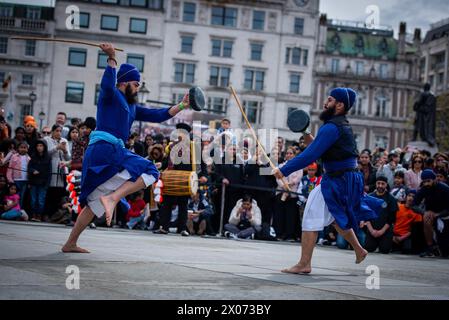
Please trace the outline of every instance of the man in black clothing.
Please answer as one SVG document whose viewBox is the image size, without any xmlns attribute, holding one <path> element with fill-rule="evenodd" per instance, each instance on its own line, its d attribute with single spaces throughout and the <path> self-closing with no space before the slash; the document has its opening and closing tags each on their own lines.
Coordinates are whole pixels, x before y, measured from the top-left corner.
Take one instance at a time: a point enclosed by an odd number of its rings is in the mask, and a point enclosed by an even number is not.
<svg viewBox="0 0 449 320">
<path fill-rule="evenodd" d="M 365 244 L 365 249 L 369 252 L 374 252 L 378 247 L 380 252 L 386 254 L 390 252 L 393 244 L 393 225 L 396 219 L 396 214 L 399 209 L 396 199 L 387 191 L 388 183 L 388 179 L 382 175 L 376 178 L 376 190 L 372 193 L 370 195 L 378 198 L 384 200 L 386 205 L 381 212 L 379 216 L 376 220 L 364 222 L 367 229 L 367 234 Z"/>
<path fill-rule="evenodd" d="M 439 220 L 440 228 L 443 227 L 442 231 L 436 230 L 437 238 L 437 243 L 444 256 L 449 255 L 449 186 L 441 182 L 437 182 L 435 173 L 431 169 L 426 169 L 421 173 L 422 186 L 416 195 L 414 204 L 417 206 L 424 204 L 424 214 L 423 218 L 424 222 L 424 233 L 428 249 L 420 257 L 430 257 L 435 255 L 435 249 L 433 241 L 434 228 L 438 226 L 437 220 Z"/>
</svg>

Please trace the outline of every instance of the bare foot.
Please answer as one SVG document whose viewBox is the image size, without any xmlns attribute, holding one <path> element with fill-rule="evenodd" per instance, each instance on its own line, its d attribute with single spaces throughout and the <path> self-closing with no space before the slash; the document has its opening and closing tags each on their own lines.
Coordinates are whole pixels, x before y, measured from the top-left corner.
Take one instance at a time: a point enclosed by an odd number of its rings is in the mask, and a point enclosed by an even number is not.
<svg viewBox="0 0 449 320">
<path fill-rule="evenodd" d="M 355 263 L 358 264 L 359 264 L 365 259 L 368 254 L 368 253 L 364 248 L 362 251 L 358 253 L 356 251 L 356 259 Z"/>
<path fill-rule="evenodd" d="M 82 248 L 75 245 L 64 245 L 61 250 L 65 253 L 89 253 L 91 252 L 87 250 Z"/>
<path fill-rule="evenodd" d="M 105 209 L 106 220 L 107 226 L 110 226 L 111 224 L 113 213 L 117 202 L 113 200 L 112 196 L 108 195 L 109 196 L 104 196 L 100 197 L 100 200 Z"/>
<path fill-rule="evenodd" d="M 303 266 L 299 264 L 297 264 L 287 269 L 284 269 L 280 271 L 284 273 L 299 274 L 310 274 L 311 272 L 311 267 L 309 266 Z"/>
</svg>

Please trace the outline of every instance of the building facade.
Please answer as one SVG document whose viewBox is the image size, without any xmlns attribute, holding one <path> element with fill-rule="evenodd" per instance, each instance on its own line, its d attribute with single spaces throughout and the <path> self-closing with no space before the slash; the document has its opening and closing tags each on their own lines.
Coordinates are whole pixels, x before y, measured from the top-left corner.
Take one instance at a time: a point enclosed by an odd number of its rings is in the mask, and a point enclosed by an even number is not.
<svg viewBox="0 0 449 320">
<path fill-rule="evenodd" d="M 449 69 L 449 18 L 448 18 L 431 25 L 431 29 L 427 33 L 422 43 L 420 52 L 421 58 L 419 65 L 420 80 L 424 83 L 429 82 L 431 85 L 431 90 L 437 95 L 438 95 L 449 90 L 449 81 L 448 77 Z"/>
<path fill-rule="evenodd" d="M 3 85 L 0 91 L 0 104 L 5 111 L 4 116 L 12 127 L 23 126 L 23 120 L 26 115 L 33 115 L 37 121 L 41 113 L 41 124 L 45 119 L 48 113 L 49 103 L 52 92 L 50 86 L 51 82 L 53 54 L 52 47 L 46 43 L 30 40 L 12 40 L 13 36 L 26 36 L 49 37 L 54 34 L 54 8 L 2 3 L 0 7 L 0 81 Z"/>
<path fill-rule="evenodd" d="M 274 128 L 279 130 L 279 134 L 288 139 L 295 140 L 299 138 L 288 130 L 286 124 L 288 111 L 299 108 L 308 112 L 311 108 L 313 92 L 312 78 L 315 50 L 315 37 L 318 24 L 318 0 L 306 1 L 280 0 L 274 1 L 219 1 L 171 0 L 167 2 L 163 61 L 159 100 L 178 102 L 184 92 L 194 84 L 203 88 L 207 97 L 207 111 L 193 114 L 193 118 L 204 122 L 229 118 L 234 128 L 246 128 L 243 118 L 229 90 L 229 86 L 235 87 L 249 120 L 255 128 Z"/>
<path fill-rule="evenodd" d="M 315 86 L 314 107 L 311 111 L 312 127 L 315 133 L 320 125 L 319 114 L 331 88 L 341 86 L 354 88 L 358 94 L 357 102 L 350 112 L 349 118 L 353 128 L 359 150 L 366 148 L 373 149 L 377 147 L 389 149 L 404 145 L 409 141 L 414 113 L 410 108 L 417 94 L 421 89 L 418 73 L 414 67 L 418 60 L 419 38 L 420 32 L 416 29 L 414 43 L 406 43 L 406 24 L 401 22 L 398 39 L 393 39 L 393 29 L 382 27 L 375 29 L 368 28 L 362 23 L 327 20 L 326 15 L 321 15 L 320 21 L 315 69 Z"/>
<path fill-rule="evenodd" d="M 159 88 L 158 84 L 161 75 L 162 49 L 164 39 L 163 28 L 163 1 L 115 0 L 66 1 L 62 0 L 56 2 L 55 11 L 56 22 L 55 37 L 67 39 L 86 41 L 94 43 L 109 42 L 113 43 L 115 47 L 124 49 L 124 52 L 117 52 L 117 60 L 119 64 L 126 63 L 135 64 L 141 73 L 141 81 L 145 83 L 146 87 L 151 93 L 152 97 L 157 97 Z M 54 54 L 53 65 L 54 73 L 51 88 L 51 93 L 49 116 L 50 122 L 54 122 L 57 112 L 62 111 L 67 112 L 68 118 L 77 117 L 83 119 L 88 116 L 95 116 L 101 78 L 107 63 L 107 56 L 97 47 L 73 44 L 57 43 L 53 45 Z M 75 25 L 75 20 L 69 18 L 74 4 L 79 10 L 79 29 Z"/>
</svg>

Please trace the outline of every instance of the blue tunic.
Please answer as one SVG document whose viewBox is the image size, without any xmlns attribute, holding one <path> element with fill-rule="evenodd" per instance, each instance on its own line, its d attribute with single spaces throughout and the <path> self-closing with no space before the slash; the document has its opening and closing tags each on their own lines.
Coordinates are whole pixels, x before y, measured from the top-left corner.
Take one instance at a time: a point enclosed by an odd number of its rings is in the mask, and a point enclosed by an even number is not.
<svg viewBox="0 0 449 320">
<path fill-rule="evenodd" d="M 135 181 L 144 173 L 151 175 L 158 179 L 159 173 L 153 163 L 120 146 L 109 143 L 105 141 L 100 141 L 93 144 L 89 145 L 84 156 L 81 183 L 80 203 L 84 206 L 86 203 L 88 195 L 98 187 L 119 172 L 125 169 L 131 174 L 131 181 Z M 116 69 L 107 66 L 101 81 L 101 87 L 97 109 L 97 130 L 107 132 L 122 140 L 124 144 L 128 138 L 134 120 L 153 122 L 164 122 L 172 117 L 169 113 L 169 108 L 153 109 L 144 108 L 137 105 L 129 105 L 124 94 L 116 88 Z"/>
<path fill-rule="evenodd" d="M 323 163 L 324 168 L 326 172 L 322 178 L 321 187 L 322 194 L 330 212 L 341 229 L 345 230 L 352 228 L 356 230 L 359 228 L 359 222 L 376 219 L 380 211 L 383 201 L 372 199 L 364 193 L 364 182 L 362 174 L 358 172 L 349 171 L 337 177 L 332 177 L 326 173 L 356 168 L 357 164 L 357 159 L 352 157 L 341 161 L 327 161 Z M 316 137 L 312 143 L 299 155 L 290 161 L 280 169 L 285 177 L 296 171 L 304 168 L 323 155 L 340 137 L 340 132 L 335 124 L 331 123 L 326 123 L 320 128 Z"/>
</svg>

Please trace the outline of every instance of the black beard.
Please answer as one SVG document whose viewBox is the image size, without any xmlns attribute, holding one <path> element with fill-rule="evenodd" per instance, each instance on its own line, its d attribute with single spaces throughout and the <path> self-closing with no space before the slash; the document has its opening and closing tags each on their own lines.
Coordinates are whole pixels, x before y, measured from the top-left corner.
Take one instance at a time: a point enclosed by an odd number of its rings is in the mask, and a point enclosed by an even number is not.
<svg viewBox="0 0 449 320">
<path fill-rule="evenodd" d="M 335 114 L 335 108 L 329 108 L 322 111 L 319 116 L 319 119 L 324 122 L 330 120 Z"/>
<path fill-rule="evenodd" d="M 128 103 L 129 104 L 137 104 L 138 102 L 137 97 L 137 93 L 132 93 L 131 85 L 129 83 L 126 87 L 125 92 L 125 96 Z"/>
<path fill-rule="evenodd" d="M 385 188 L 377 188 L 378 195 L 379 194 L 384 194 L 386 190 Z"/>
</svg>

